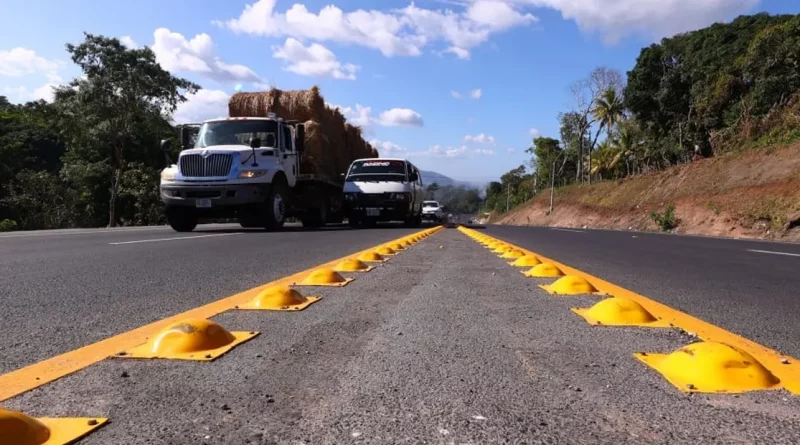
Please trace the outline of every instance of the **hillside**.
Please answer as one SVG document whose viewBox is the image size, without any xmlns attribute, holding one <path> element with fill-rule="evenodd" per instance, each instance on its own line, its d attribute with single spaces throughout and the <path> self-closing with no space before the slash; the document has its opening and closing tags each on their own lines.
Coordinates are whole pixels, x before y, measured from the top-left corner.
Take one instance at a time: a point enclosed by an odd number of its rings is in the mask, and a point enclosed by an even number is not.
<svg viewBox="0 0 800 445">
<path fill-rule="evenodd" d="M 495 223 L 504 224 L 625 229 L 656 231 L 660 228 L 650 217 L 651 211 L 662 212 L 670 204 L 675 204 L 678 233 L 800 241 L 800 142 L 786 147 L 772 147 L 744 153 L 712 158 L 669 168 L 658 173 L 635 176 L 619 181 L 609 181 L 588 185 L 574 185 L 556 189 L 553 215 L 548 215 L 550 189 L 541 192 L 533 199 L 505 215 L 493 217 Z"/>
</svg>

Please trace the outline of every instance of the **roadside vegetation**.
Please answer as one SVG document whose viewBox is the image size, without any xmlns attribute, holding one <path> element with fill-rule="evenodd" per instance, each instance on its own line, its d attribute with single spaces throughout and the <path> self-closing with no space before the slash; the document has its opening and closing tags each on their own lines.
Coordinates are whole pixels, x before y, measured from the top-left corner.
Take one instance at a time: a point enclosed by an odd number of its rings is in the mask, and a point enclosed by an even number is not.
<svg viewBox="0 0 800 445">
<path fill-rule="evenodd" d="M 560 135 L 535 137 L 527 151 L 531 156 L 531 162 L 510 171 L 488 186 L 484 210 L 499 213 L 523 204 L 554 184 L 556 188 L 580 186 L 606 180 L 619 186 L 633 178 L 655 173 L 671 166 L 690 163 L 703 159 L 741 153 L 765 147 L 789 145 L 800 138 L 800 16 L 760 14 L 740 17 L 729 24 L 716 24 L 704 29 L 667 38 L 642 50 L 633 69 L 625 75 L 602 66 L 569 86 L 573 99 L 571 108 L 558 115 Z M 666 219 L 659 218 L 659 227 L 671 226 Z"/>
</svg>

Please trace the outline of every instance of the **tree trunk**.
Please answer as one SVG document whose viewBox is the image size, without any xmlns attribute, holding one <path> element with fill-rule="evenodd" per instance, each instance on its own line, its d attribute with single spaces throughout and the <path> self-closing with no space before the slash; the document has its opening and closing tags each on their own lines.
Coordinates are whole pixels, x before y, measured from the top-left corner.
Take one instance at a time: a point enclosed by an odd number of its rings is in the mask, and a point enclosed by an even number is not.
<svg viewBox="0 0 800 445">
<path fill-rule="evenodd" d="M 121 167 L 116 167 L 114 178 L 112 182 L 111 193 L 109 205 L 109 218 L 108 227 L 116 227 L 116 223 L 115 206 L 119 188 L 119 184 L 121 175 Z"/>
</svg>

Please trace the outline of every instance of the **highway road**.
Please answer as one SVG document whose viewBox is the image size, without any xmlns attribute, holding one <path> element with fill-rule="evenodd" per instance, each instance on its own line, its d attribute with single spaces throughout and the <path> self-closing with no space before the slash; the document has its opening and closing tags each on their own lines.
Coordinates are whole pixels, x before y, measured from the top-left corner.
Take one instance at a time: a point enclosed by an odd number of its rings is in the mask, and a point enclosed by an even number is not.
<svg viewBox="0 0 800 445">
<path fill-rule="evenodd" d="M 734 394 L 686 394 L 632 356 L 635 351 L 668 352 L 697 340 L 674 329 L 594 328 L 568 309 L 594 305 L 599 295 L 553 297 L 537 286 L 553 280 L 528 278 L 458 230 L 445 229 L 420 242 L 367 273 L 344 274 L 356 279 L 344 287 L 298 287 L 305 295 L 320 295 L 323 299 L 298 313 L 229 310 L 212 318 L 228 329 L 261 333 L 212 362 L 107 358 L 59 379 L 0 400 L 0 406 L 39 416 L 105 416 L 111 422 L 82 440 L 80 444 L 445 444 L 546 443 L 593 444 L 800 443 L 800 397 L 782 389 Z M 238 230 L 233 226 L 214 226 L 189 234 L 176 234 L 165 228 L 47 232 L 0 235 L 0 326 L 0 394 L 6 373 L 155 321 L 415 232 L 404 228 L 299 230 L 277 233 Z M 798 357 L 797 304 L 790 291 L 797 288 L 796 268 L 800 246 L 658 235 L 490 226 L 481 232 L 534 251 Z"/>
</svg>

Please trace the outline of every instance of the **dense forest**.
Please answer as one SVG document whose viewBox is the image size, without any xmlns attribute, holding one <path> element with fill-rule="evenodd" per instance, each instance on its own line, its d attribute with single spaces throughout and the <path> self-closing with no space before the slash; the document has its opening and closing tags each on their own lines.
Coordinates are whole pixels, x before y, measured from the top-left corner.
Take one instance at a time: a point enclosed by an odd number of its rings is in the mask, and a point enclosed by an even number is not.
<svg viewBox="0 0 800 445">
<path fill-rule="evenodd" d="M 569 86 L 573 106 L 559 115 L 560 133 L 557 138 L 543 136 L 534 139 L 527 151 L 531 156 L 530 163 L 511 170 L 487 188 L 485 210 L 500 212 L 525 202 L 553 183 L 557 186 L 601 180 L 619 180 L 702 158 L 777 144 L 787 144 L 800 139 L 800 16 L 759 14 L 739 17 L 729 24 L 716 24 L 704 29 L 667 38 L 642 50 L 633 69 L 625 75 L 602 66 Z"/>
<path fill-rule="evenodd" d="M 135 225 L 162 223 L 164 218 L 158 191 L 159 172 L 165 165 L 164 155 L 159 148 L 159 139 L 174 137 L 171 114 L 186 95 L 197 91 L 198 86 L 186 80 L 174 77 L 160 67 L 151 48 L 128 49 L 117 40 L 87 34 L 82 44 L 66 46 L 72 61 L 82 69 L 84 75 L 56 89 L 53 102 L 38 101 L 15 106 L 0 96 L 0 230 Z"/>
</svg>

